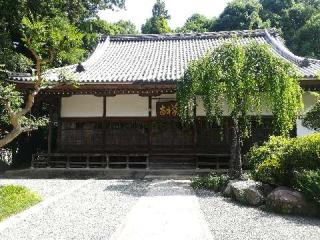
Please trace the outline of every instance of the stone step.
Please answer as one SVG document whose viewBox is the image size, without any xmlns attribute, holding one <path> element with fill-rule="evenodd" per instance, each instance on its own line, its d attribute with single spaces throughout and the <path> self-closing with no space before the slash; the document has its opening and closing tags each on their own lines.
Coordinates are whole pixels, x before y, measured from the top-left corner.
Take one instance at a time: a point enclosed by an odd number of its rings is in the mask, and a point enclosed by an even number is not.
<svg viewBox="0 0 320 240">
<path fill-rule="evenodd" d="M 143 178 L 146 180 L 190 180 L 192 176 L 193 175 L 147 175 Z"/>
</svg>

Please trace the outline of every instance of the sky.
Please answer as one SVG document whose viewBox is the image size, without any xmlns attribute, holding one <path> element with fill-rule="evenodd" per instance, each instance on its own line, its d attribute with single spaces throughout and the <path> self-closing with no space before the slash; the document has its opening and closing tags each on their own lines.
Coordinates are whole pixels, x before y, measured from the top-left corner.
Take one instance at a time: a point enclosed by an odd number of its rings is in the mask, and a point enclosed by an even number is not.
<svg viewBox="0 0 320 240">
<path fill-rule="evenodd" d="M 188 17 L 195 13 L 199 13 L 204 15 L 210 18 L 215 16 L 219 16 L 227 4 L 230 0 L 165 0 L 167 10 L 171 16 L 169 23 L 170 27 L 174 29 L 183 25 Z M 99 12 L 99 16 L 103 19 L 109 22 L 115 22 L 122 19 L 125 20 L 131 20 L 137 27 L 140 31 L 141 25 L 145 23 L 147 18 L 151 17 L 152 13 L 152 8 L 156 0 L 126 0 L 126 10 L 122 10 L 114 12 L 110 10 L 104 10 Z"/>
</svg>

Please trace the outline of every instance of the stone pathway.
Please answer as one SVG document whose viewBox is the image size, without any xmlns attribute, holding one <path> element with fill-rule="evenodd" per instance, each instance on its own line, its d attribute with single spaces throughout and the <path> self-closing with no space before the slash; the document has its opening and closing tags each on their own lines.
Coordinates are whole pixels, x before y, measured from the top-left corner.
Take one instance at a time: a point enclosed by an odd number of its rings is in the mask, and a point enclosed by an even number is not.
<svg viewBox="0 0 320 240">
<path fill-rule="evenodd" d="M 89 239 L 134 240 L 194 240 L 225 239 L 230 240 L 237 239 L 241 240 L 248 239 L 307 240 L 320 240 L 320 220 L 299 217 L 281 216 L 238 205 L 212 192 L 200 191 L 196 193 L 189 187 L 189 181 L 165 180 L 143 181 L 117 180 L 85 180 L 81 181 L 59 180 L 0 180 L 0 184 L 22 184 L 40 193 L 44 198 L 43 202 L 16 216 L 0 223 L 0 240 L 54 240 L 74 239 L 85 240 Z"/>
<path fill-rule="evenodd" d="M 156 181 L 149 185 L 149 190 L 145 196 L 141 198 L 128 215 L 126 220 L 123 224 L 113 236 L 111 240 L 164 240 L 207 240 L 212 239 L 209 229 L 201 211 L 199 203 L 189 186 L 189 181 Z"/>
</svg>

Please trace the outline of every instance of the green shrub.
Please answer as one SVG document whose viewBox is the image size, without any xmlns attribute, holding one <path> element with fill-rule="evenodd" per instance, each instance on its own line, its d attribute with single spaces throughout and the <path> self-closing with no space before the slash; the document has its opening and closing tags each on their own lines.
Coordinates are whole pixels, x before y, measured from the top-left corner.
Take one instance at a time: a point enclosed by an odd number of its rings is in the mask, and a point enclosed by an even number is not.
<svg viewBox="0 0 320 240">
<path fill-rule="evenodd" d="M 253 147 L 249 152 L 247 156 L 248 160 L 251 164 L 251 172 L 254 179 L 262 182 L 279 185 L 293 186 L 294 182 L 294 172 L 300 172 L 304 170 L 315 170 L 320 168 L 320 133 L 307 136 L 289 139 L 281 137 L 271 137 L 269 141 L 265 143 L 260 147 Z"/>
<path fill-rule="evenodd" d="M 32 192 L 26 188 L 22 186 L 19 186 L 9 185 L 7 186 L 0 186 L 0 221 L 6 218 L 11 215 L 15 214 L 41 201 L 41 198 L 36 194 Z"/>
<path fill-rule="evenodd" d="M 320 101 L 318 101 L 309 112 L 307 112 L 303 118 L 303 125 L 310 129 L 317 130 L 315 131 L 320 131 Z"/>
<path fill-rule="evenodd" d="M 290 142 L 290 138 L 270 136 L 270 139 L 261 146 L 253 146 L 248 153 L 246 157 L 246 159 L 249 163 L 249 167 L 254 168 L 258 165 L 265 161 L 266 159 L 273 158 L 277 158 L 283 154 L 283 150 L 287 147 Z"/>
<path fill-rule="evenodd" d="M 295 174 L 295 188 L 303 193 L 307 199 L 311 200 L 315 202 L 320 206 L 320 170 L 306 170 Z"/>
<path fill-rule="evenodd" d="M 212 173 L 207 176 L 197 177 L 193 177 L 195 178 L 191 179 L 191 186 L 195 189 L 201 189 L 201 188 L 215 191 L 216 192 L 222 191 L 224 188 L 228 183 L 230 179 L 228 175 L 218 175 L 214 173 Z"/>
<path fill-rule="evenodd" d="M 206 188 L 207 184 L 207 177 L 203 177 L 198 176 L 194 177 L 191 180 L 191 184 L 192 188 L 197 189 Z"/>
<path fill-rule="evenodd" d="M 285 168 L 291 171 L 298 171 L 306 169 L 309 170 L 314 170 L 320 168 L 320 133 L 314 134 L 302 137 L 295 138 L 291 140 L 289 146 L 285 150 L 283 154 L 283 159 L 284 159 L 283 163 Z"/>
</svg>

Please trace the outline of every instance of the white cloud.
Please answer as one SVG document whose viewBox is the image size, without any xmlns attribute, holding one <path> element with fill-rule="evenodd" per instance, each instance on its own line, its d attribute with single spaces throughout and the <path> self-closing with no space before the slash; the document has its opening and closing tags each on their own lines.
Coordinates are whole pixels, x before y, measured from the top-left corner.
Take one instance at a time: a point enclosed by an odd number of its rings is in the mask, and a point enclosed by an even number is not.
<svg viewBox="0 0 320 240">
<path fill-rule="evenodd" d="M 174 28 L 182 26 L 188 17 L 195 13 L 199 13 L 211 18 L 211 17 L 218 16 L 223 10 L 228 2 L 232 0 L 166 0 L 165 3 L 171 17 L 169 24 L 171 28 Z M 108 10 L 100 11 L 99 16 L 103 19 L 110 22 L 115 22 L 121 19 L 130 20 L 140 29 L 141 25 L 144 24 L 147 18 L 151 17 L 152 13 L 152 8 L 156 0 L 126 0 L 126 10 L 114 11 Z"/>
</svg>

